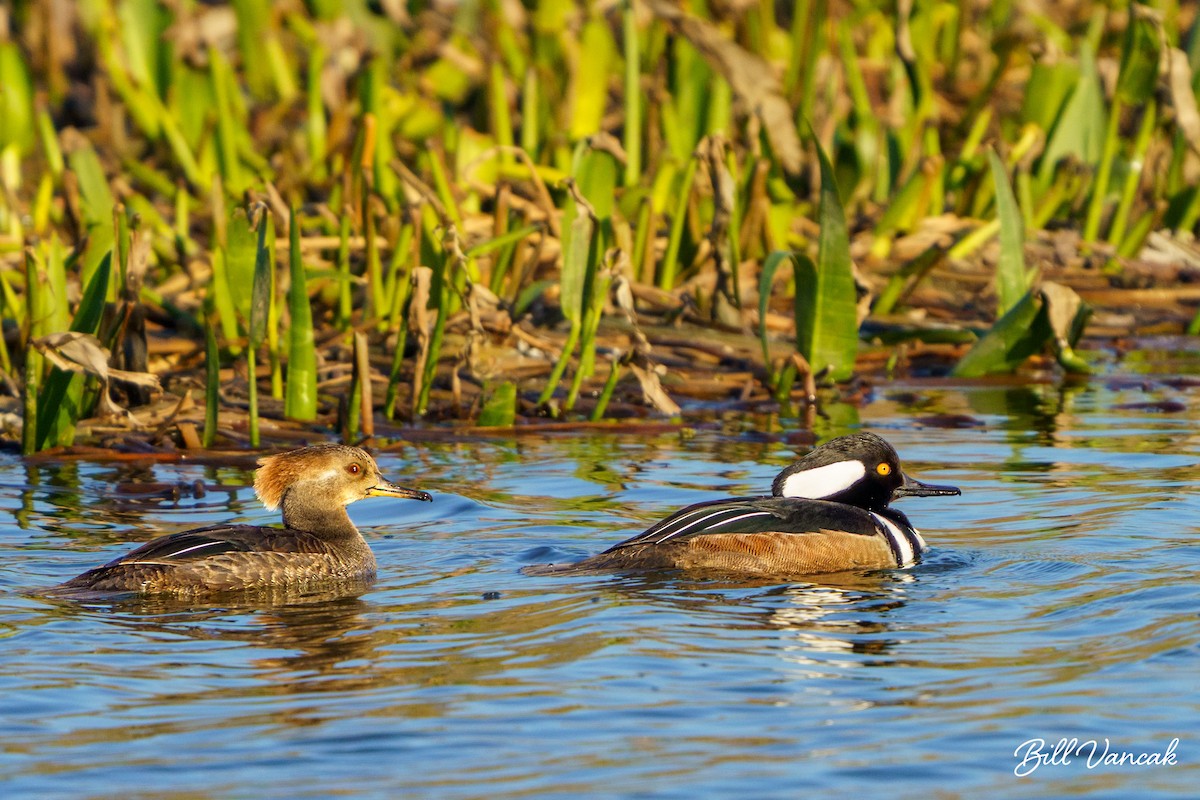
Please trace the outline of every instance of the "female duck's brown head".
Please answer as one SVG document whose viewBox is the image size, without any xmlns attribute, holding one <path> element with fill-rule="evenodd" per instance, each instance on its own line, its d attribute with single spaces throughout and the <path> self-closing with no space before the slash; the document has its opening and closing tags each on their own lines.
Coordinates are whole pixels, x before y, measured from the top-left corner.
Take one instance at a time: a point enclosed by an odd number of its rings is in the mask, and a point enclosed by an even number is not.
<svg viewBox="0 0 1200 800">
<path fill-rule="evenodd" d="M 350 503 L 373 496 L 387 496 L 432 501 L 428 492 L 401 487 L 385 479 L 373 458 L 362 448 L 336 444 L 320 444 L 260 459 L 254 485 L 256 495 L 269 510 L 282 509 L 284 526 L 315 533 L 336 532 L 349 522 L 343 509 Z"/>
</svg>

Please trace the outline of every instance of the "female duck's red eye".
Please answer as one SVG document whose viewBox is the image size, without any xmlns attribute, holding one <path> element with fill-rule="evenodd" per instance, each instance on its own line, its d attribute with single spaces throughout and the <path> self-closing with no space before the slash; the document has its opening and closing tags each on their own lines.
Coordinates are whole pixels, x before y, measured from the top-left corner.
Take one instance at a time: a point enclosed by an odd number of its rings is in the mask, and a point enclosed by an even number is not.
<svg viewBox="0 0 1200 800">
<path fill-rule="evenodd" d="M 347 469 L 348 472 L 353 475 L 357 475 L 361 472 L 361 468 L 359 464 L 353 463 L 348 466 Z"/>
</svg>

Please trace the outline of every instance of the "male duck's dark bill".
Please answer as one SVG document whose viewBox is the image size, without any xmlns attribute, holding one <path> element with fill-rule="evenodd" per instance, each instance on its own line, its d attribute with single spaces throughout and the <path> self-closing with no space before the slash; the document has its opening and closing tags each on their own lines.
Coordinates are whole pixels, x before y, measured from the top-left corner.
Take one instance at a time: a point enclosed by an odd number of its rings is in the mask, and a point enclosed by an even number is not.
<svg viewBox="0 0 1200 800">
<path fill-rule="evenodd" d="M 946 496 L 961 495 L 961 489 L 951 486 L 927 484 L 912 478 L 906 474 L 903 474 L 904 482 L 894 490 L 894 497 L 919 496 Z"/>
</svg>

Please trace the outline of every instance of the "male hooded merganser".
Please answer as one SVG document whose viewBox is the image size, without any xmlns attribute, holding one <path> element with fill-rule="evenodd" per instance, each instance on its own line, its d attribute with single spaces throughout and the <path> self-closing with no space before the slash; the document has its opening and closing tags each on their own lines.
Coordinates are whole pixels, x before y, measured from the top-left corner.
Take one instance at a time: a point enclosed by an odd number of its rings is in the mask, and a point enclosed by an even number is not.
<svg viewBox="0 0 1200 800">
<path fill-rule="evenodd" d="M 283 528 L 242 525 L 222 525 L 191 530 L 155 539 L 103 566 L 88 571 L 58 586 L 58 594 L 127 593 L 191 595 L 240 590 L 293 589 L 333 581 L 369 580 L 375 575 L 376 561 L 369 546 L 349 518 L 345 506 L 366 497 L 387 496 L 432 501 L 429 493 L 401 487 L 384 480 L 374 459 L 362 448 L 324 443 L 260 459 L 254 485 L 256 495 L 269 511 L 282 507 Z"/>
<path fill-rule="evenodd" d="M 866 432 L 836 438 L 810 452 L 776 476 L 771 497 L 723 499 L 695 504 L 677 512 L 642 533 L 572 566 L 531 568 L 530 574 L 557 574 L 600 571 L 698 570 L 759 576 L 806 575 L 853 570 L 905 567 L 914 563 L 928 546 L 904 514 L 888 505 L 894 497 L 959 495 L 959 488 L 924 484 L 904 474 L 896 451 L 879 436 Z"/>
</svg>

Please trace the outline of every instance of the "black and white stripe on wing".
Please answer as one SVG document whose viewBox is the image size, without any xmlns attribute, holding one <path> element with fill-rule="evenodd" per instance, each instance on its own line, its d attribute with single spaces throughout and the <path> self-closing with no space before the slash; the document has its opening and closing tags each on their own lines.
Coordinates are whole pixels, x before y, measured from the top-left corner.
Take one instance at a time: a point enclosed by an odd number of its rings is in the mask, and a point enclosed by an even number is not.
<svg viewBox="0 0 1200 800">
<path fill-rule="evenodd" d="M 871 516 L 875 520 L 894 555 L 898 566 L 903 567 L 915 563 L 917 559 L 927 548 L 926 543 L 917 531 L 908 523 L 907 518 L 892 519 L 886 514 L 875 512 L 869 512 Z M 889 509 L 892 514 L 899 515 L 899 512 Z"/>
<path fill-rule="evenodd" d="M 649 529 L 641 535 L 624 544 L 658 544 L 674 538 L 704 534 L 745 532 L 746 521 L 758 518 L 776 518 L 776 514 L 758 507 L 752 502 L 723 500 L 700 504 L 686 508 Z"/>
<path fill-rule="evenodd" d="M 228 552 L 248 552 L 252 547 L 244 530 L 257 530 L 246 526 L 213 526 L 213 527 L 177 533 L 154 540 L 110 562 L 104 566 L 117 566 L 123 564 L 176 562 L 200 559 Z"/>
</svg>

